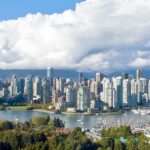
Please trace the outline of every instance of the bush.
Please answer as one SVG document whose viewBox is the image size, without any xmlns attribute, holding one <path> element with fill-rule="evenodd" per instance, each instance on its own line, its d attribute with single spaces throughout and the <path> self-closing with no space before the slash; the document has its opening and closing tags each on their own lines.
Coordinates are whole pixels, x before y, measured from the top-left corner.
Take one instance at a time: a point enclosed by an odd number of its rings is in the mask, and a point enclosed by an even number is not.
<svg viewBox="0 0 150 150">
<path fill-rule="evenodd" d="M 30 106 L 29 108 L 28 106 L 26 110 L 32 110 L 36 108 L 34 106 Z"/>
<path fill-rule="evenodd" d="M 43 125 L 47 125 L 50 119 L 49 116 L 36 116 L 31 119 L 31 124 L 37 126 L 35 125 L 39 126 Z"/>
<path fill-rule="evenodd" d="M 8 130 L 13 129 L 14 126 L 12 122 L 4 120 L 0 121 L 0 130 Z"/>
</svg>

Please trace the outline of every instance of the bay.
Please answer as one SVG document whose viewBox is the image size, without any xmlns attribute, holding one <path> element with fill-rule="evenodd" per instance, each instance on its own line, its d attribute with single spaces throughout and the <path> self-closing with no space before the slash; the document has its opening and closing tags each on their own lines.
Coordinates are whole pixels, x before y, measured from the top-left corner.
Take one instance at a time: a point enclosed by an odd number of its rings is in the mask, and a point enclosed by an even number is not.
<svg viewBox="0 0 150 150">
<path fill-rule="evenodd" d="M 130 111 L 126 111 L 125 113 L 121 114 L 106 114 L 94 115 L 76 114 L 54 114 L 45 112 L 31 111 L 21 111 L 3 110 L 5 111 L 0 111 L 0 120 L 6 120 L 15 121 L 16 118 L 20 120 L 18 121 L 24 122 L 30 119 L 34 116 L 40 116 L 49 115 L 50 117 L 51 118 L 58 117 L 64 121 L 65 123 L 65 127 L 71 129 L 78 127 L 90 129 L 95 125 L 97 121 L 105 121 L 109 122 L 114 121 L 134 121 L 132 122 L 141 121 L 150 121 L 150 115 L 146 115 L 134 114 L 134 113 Z"/>
</svg>

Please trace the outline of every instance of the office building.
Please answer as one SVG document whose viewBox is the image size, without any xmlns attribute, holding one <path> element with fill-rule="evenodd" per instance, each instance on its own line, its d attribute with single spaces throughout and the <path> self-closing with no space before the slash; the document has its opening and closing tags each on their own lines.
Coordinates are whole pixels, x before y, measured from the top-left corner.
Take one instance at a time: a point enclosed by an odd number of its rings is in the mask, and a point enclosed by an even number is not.
<svg viewBox="0 0 150 150">
<path fill-rule="evenodd" d="M 77 92 L 77 109 L 80 111 L 86 111 L 88 108 L 90 104 L 89 94 L 90 96 L 89 88 L 85 86 L 80 86 Z"/>
<path fill-rule="evenodd" d="M 16 96 L 18 92 L 18 82 L 17 77 L 13 75 L 11 81 L 9 88 L 10 94 L 10 96 Z"/>
<path fill-rule="evenodd" d="M 69 107 L 76 107 L 77 105 L 77 88 L 72 86 L 68 86 L 66 89 L 66 102 L 67 102 Z"/>
<path fill-rule="evenodd" d="M 27 103 L 31 103 L 32 102 L 33 94 L 33 84 L 32 77 L 31 76 L 27 76 L 26 75 L 25 80 L 24 93 Z"/>
<path fill-rule="evenodd" d="M 143 75 L 143 74 L 141 70 L 137 69 L 136 72 L 136 79 L 137 81 L 144 76 Z"/>
<path fill-rule="evenodd" d="M 42 82 L 41 77 L 38 76 L 34 78 L 33 87 L 33 96 L 36 97 L 38 96 L 41 101 L 42 93 Z"/>
<path fill-rule="evenodd" d="M 123 82 L 123 106 L 127 106 L 130 105 L 131 89 L 131 86 L 129 80 L 128 79 L 124 79 Z"/>
<path fill-rule="evenodd" d="M 52 92 L 50 80 L 47 78 L 46 80 L 45 78 L 42 82 L 42 102 L 44 103 L 48 103 L 52 101 Z"/>
<path fill-rule="evenodd" d="M 84 74 L 81 72 L 79 72 L 79 78 L 78 76 L 79 80 L 78 78 L 79 82 L 80 83 L 84 81 Z"/>
</svg>

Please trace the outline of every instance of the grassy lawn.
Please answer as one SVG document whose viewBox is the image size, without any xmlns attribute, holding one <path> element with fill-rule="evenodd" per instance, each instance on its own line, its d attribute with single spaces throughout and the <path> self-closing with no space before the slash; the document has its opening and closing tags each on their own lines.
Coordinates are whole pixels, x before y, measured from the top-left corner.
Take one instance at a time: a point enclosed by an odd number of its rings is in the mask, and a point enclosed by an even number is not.
<svg viewBox="0 0 150 150">
<path fill-rule="evenodd" d="M 27 110 L 27 108 L 31 107 L 29 106 L 11 106 L 6 109 L 15 110 Z"/>
<path fill-rule="evenodd" d="M 7 109 L 14 110 L 27 110 L 38 109 L 42 109 L 47 110 L 49 105 L 50 104 L 35 104 L 31 105 L 19 106 L 11 106 L 7 107 Z"/>
</svg>

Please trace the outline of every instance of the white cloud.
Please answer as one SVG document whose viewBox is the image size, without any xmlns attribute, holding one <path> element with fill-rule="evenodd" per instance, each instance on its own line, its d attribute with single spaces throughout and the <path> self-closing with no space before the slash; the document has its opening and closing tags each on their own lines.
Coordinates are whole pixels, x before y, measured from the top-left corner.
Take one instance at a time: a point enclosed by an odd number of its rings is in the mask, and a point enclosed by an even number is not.
<svg viewBox="0 0 150 150">
<path fill-rule="evenodd" d="M 138 57 L 140 58 L 136 58 L 131 64 L 131 66 L 135 67 L 139 66 L 137 67 L 146 67 L 150 66 L 150 59 L 146 59 L 142 58 Z"/>
<path fill-rule="evenodd" d="M 97 70 L 106 71 L 126 69 L 133 67 L 150 67 L 149 59 L 150 57 L 149 49 L 150 37 L 150 1 L 148 0 L 96 0 L 87 0 L 77 4 L 75 11 L 68 10 L 60 14 L 44 15 L 39 13 L 35 14 L 28 14 L 24 17 L 19 18 L 15 20 L 1 21 L 0 24 L 0 68 L 18 68 L 43 67 L 52 66 L 62 68 L 71 68 L 89 70 Z"/>
</svg>

